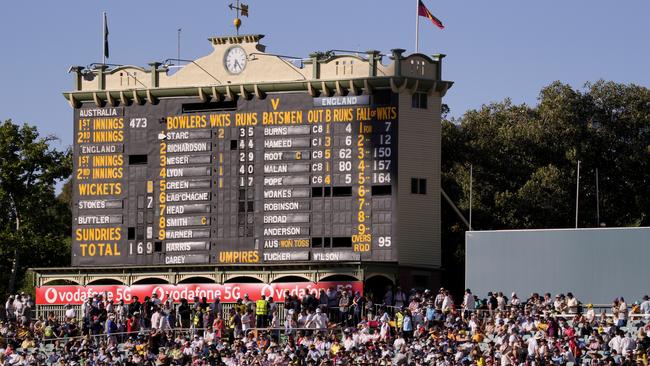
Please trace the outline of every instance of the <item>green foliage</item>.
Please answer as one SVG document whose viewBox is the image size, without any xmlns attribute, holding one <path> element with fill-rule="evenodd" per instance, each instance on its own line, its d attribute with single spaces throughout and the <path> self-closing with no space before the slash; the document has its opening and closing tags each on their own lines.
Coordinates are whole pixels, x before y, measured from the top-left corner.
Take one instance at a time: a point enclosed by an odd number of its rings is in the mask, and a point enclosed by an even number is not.
<svg viewBox="0 0 650 366">
<path fill-rule="evenodd" d="M 594 227 L 598 225 L 596 214 L 596 168 L 599 176 L 600 221 L 609 226 L 634 226 L 650 224 L 648 213 L 650 198 L 645 193 L 650 174 L 650 90 L 641 86 L 599 81 L 578 90 L 557 81 L 541 90 L 537 106 L 515 105 L 508 99 L 468 111 L 457 121 L 444 121 L 442 128 L 442 186 L 467 217 L 469 210 L 469 165 L 473 165 L 472 225 L 475 230 L 546 228 L 569 228 L 575 226 L 576 168 L 580 159 L 579 227 Z M 462 260 L 459 256 L 463 248 L 465 228 L 452 212 L 443 207 L 443 261 L 448 269 L 462 277 Z"/>
<path fill-rule="evenodd" d="M 69 206 L 55 198 L 55 187 L 59 181 L 70 176 L 72 168 L 71 154 L 70 150 L 60 151 L 52 148 L 51 143 L 57 139 L 51 136 L 41 137 L 34 126 L 14 124 L 10 119 L 0 124 L 0 280 L 6 287 L 0 288 L 0 295 L 21 286 L 20 281 L 28 267 L 61 266 L 69 263 L 71 218 Z M 11 273 L 15 270 L 15 278 Z"/>
</svg>

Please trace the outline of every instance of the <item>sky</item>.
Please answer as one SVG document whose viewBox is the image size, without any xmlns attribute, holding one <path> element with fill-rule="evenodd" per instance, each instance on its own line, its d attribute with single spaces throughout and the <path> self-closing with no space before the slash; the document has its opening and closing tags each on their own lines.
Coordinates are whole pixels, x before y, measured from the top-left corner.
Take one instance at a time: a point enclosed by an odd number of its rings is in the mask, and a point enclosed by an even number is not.
<svg viewBox="0 0 650 366">
<path fill-rule="evenodd" d="M 650 49 L 647 38 L 650 34 L 650 1 L 560 0 L 529 1 L 515 0 L 471 1 L 447 0 L 423 0 L 433 14 L 445 24 L 445 30 L 438 29 L 425 18 L 420 18 L 420 52 L 427 54 L 444 53 L 443 78 L 455 82 L 443 101 L 451 107 L 451 116 L 460 117 L 466 110 L 509 97 L 516 103 L 536 104 L 539 90 L 557 79 L 579 89 L 587 82 L 602 79 L 650 87 Z M 234 34 L 233 14 L 228 8 L 229 0 L 139 1 L 70 0 L 48 1 L 23 0 L 2 2 L 0 13 L 0 119 L 36 125 L 43 135 L 54 134 L 60 138 L 58 149 L 72 144 L 72 111 L 61 93 L 73 88 L 73 75 L 67 73 L 70 66 L 101 62 L 102 42 L 102 10 L 108 13 L 110 52 L 109 63 L 145 66 L 150 62 L 177 57 L 177 29 L 181 28 L 181 58 L 194 59 L 210 53 L 209 36 Z M 387 54 L 393 48 L 403 48 L 414 53 L 416 0 L 378 0 L 248 0 L 250 18 L 243 18 L 242 34 L 266 34 L 262 42 L 270 53 L 302 57 L 307 57 L 310 52 L 334 49 L 361 50 L 378 49 Z"/>
</svg>

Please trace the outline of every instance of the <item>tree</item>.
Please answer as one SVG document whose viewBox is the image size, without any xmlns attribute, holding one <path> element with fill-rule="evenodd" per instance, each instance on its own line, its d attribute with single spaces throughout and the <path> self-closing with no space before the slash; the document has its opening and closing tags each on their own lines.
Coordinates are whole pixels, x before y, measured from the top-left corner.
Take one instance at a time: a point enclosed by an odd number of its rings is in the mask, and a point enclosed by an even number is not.
<svg viewBox="0 0 650 366">
<path fill-rule="evenodd" d="M 55 198 L 55 187 L 58 182 L 70 176 L 72 168 L 71 153 L 69 149 L 62 151 L 52 148 L 51 143 L 57 139 L 53 136 L 41 137 L 35 127 L 27 125 L 20 126 L 8 120 L 0 124 L 0 257 L 0 277 L 7 285 L 7 291 L 11 292 L 15 289 L 17 280 L 21 279 L 27 267 L 61 265 L 69 261 L 69 252 L 70 220 L 69 207 Z"/>
<path fill-rule="evenodd" d="M 650 171 L 650 90 L 641 86 L 599 81 L 578 90 L 557 81 L 542 89 L 537 106 L 513 105 L 509 99 L 468 111 L 458 121 L 442 121 L 442 186 L 459 208 L 467 214 L 469 210 L 469 165 L 473 166 L 472 212 L 474 229 L 483 230 L 547 228 L 570 228 L 575 226 L 575 194 L 577 160 L 581 161 L 579 227 L 595 227 L 600 225 L 596 217 L 596 170 L 598 168 L 600 221 L 610 226 L 637 226 L 650 224 L 648 210 L 650 199 L 645 193 Z M 453 267 L 454 278 L 462 277 L 464 238 L 464 225 L 443 206 L 443 260 L 447 268 Z"/>
</svg>

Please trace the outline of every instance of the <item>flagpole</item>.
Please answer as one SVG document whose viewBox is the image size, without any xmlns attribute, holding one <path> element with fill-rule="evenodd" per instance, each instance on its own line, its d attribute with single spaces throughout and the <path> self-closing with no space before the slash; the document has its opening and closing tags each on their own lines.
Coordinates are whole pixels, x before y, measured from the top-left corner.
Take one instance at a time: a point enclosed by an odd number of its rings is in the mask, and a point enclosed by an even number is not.
<svg viewBox="0 0 650 366">
<path fill-rule="evenodd" d="M 418 53 L 419 53 L 419 6 L 420 0 L 416 0 L 416 23 L 415 42 L 415 52 Z"/>
<path fill-rule="evenodd" d="M 102 64 L 105 65 L 106 63 L 105 47 L 106 37 L 106 11 L 103 12 L 102 23 L 102 48 L 101 46 L 102 52 Z"/>
<path fill-rule="evenodd" d="M 579 197 L 580 171 L 580 165 L 581 161 L 579 159 L 577 162 L 577 167 L 576 188 L 576 198 L 575 219 L 575 227 L 577 230 L 578 226 L 578 222 L 579 204 Z"/>
</svg>

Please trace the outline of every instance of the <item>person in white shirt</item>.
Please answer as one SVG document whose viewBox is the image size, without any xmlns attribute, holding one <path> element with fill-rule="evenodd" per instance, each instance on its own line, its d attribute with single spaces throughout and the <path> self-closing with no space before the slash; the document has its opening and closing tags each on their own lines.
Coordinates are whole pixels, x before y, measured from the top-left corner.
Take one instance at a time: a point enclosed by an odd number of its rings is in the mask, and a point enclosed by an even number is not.
<svg viewBox="0 0 650 366">
<path fill-rule="evenodd" d="M 564 349 L 563 356 L 566 361 L 569 362 L 575 363 L 576 361 L 574 354 L 568 346 L 564 346 Z"/>
<path fill-rule="evenodd" d="M 126 315 L 128 314 L 128 310 L 127 306 L 124 302 L 124 300 L 120 300 L 118 304 L 115 308 L 116 318 L 117 316 L 118 321 L 122 323 L 126 321 Z"/>
<path fill-rule="evenodd" d="M 316 316 L 315 312 L 310 310 L 309 310 L 305 320 L 304 323 L 304 328 L 314 328 L 314 319 Z"/>
<path fill-rule="evenodd" d="M 640 306 L 640 310 L 641 314 L 645 314 L 645 319 L 648 320 L 650 319 L 650 298 L 647 294 L 643 296 L 643 301 Z"/>
<path fill-rule="evenodd" d="M 390 319 L 390 317 L 387 312 L 383 312 L 379 318 L 379 321 L 382 322 L 388 322 Z M 380 311 L 382 311 L 381 308 Z"/>
<path fill-rule="evenodd" d="M 162 310 L 159 310 L 160 317 L 158 323 L 158 329 L 162 331 L 172 330 L 171 329 L 171 327 L 168 316 L 166 316 Z"/>
<path fill-rule="evenodd" d="M 316 313 L 313 320 L 313 327 L 320 330 L 326 330 L 328 326 L 328 317 L 326 313 L 322 312 L 321 308 L 317 308 Z"/>
<path fill-rule="evenodd" d="M 250 327 L 252 312 L 251 314 L 250 310 L 246 310 L 242 316 L 241 318 L 242 328 L 243 333 L 246 334 Z"/>
<path fill-rule="evenodd" d="M 66 312 L 65 310 L 65 315 L 66 319 L 76 319 L 76 312 L 74 308 L 69 304 L 66 304 L 65 306 Z"/>
<path fill-rule="evenodd" d="M 593 306 L 590 302 L 590 304 L 587 304 L 587 310 L 584 316 L 586 321 L 590 323 L 592 323 L 595 319 L 595 312 L 593 308 Z"/>
<path fill-rule="evenodd" d="M 563 295 L 559 294 L 555 296 L 555 301 L 553 302 L 553 306 L 556 311 L 560 313 L 564 313 L 566 310 L 566 303 Z"/>
<path fill-rule="evenodd" d="M 446 297 L 445 289 L 444 288 L 440 288 L 439 292 L 436 296 L 434 302 L 435 309 L 442 310 L 443 303 Z"/>
<path fill-rule="evenodd" d="M 380 337 L 380 340 L 384 341 L 388 341 L 390 337 L 390 325 L 387 321 L 385 322 L 381 322 L 379 337 Z"/>
<path fill-rule="evenodd" d="M 467 318 L 475 309 L 475 302 L 474 297 L 470 289 L 466 288 L 464 296 L 462 306 L 463 311 L 462 316 L 463 320 Z"/>
<path fill-rule="evenodd" d="M 287 316 L 285 320 L 285 331 L 287 336 L 292 335 L 293 335 L 295 329 L 297 324 L 294 318 L 294 309 L 290 309 L 287 314 Z"/>
<path fill-rule="evenodd" d="M 520 305 L 520 300 L 515 292 L 512 292 L 510 301 L 510 305 L 516 307 Z"/>
<path fill-rule="evenodd" d="M 617 326 L 621 327 L 627 325 L 627 321 L 628 313 L 627 304 L 622 296 L 619 301 L 618 318 L 618 322 Z"/>
<path fill-rule="evenodd" d="M 616 334 L 616 336 L 611 339 L 608 344 L 609 347 L 614 350 L 620 355 L 622 352 L 622 348 L 623 344 L 622 343 L 622 339 L 623 331 L 619 330 Z"/>
<path fill-rule="evenodd" d="M 161 318 L 163 317 L 161 308 L 159 310 L 153 313 L 151 317 L 151 328 L 152 330 L 156 330 L 159 329 Z"/>
<path fill-rule="evenodd" d="M 20 295 L 16 295 L 13 304 L 15 315 L 18 319 L 22 318 L 24 310 L 24 304 L 22 300 L 22 296 Z"/>
<path fill-rule="evenodd" d="M 506 302 L 505 296 L 504 296 L 502 292 L 498 292 L 497 299 L 497 306 L 498 310 L 503 311 L 505 310 Z"/>
<path fill-rule="evenodd" d="M 349 335 L 348 333 L 343 341 L 343 346 L 347 352 L 353 350 L 351 349 L 357 346 L 356 342 L 355 342 L 350 334 Z"/>
<path fill-rule="evenodd" d="M 570 292 L 567 295 L 566 304 L 568 309 L 568 313 L 572 314 L 576 314 L 578 310 L 578 301 L 576 297 Z"/>
<path fill-rule="evenodd" d="M 16 319 L 15 318 L 14 298 L 12 294 L 8 299 L 5 305 L 5 309 L 7 318 L 10 320 Z"/>
<path fill-rule="evenodd" d="M 307 309 L 303 309 L 299 314 L 296 322 L 297 324 L 297 328 L 306 328 L 306 324 L 308 319 Z"/>
<path fill-rule="evenodd" d="M 446 294 L 442 303 L 442 311 L 445 312 L 451 311 L 453 307 L 453 299 L 450 293 L 446 293 Z"/>
<path fill-rule="evenodd" d="M 622 352 L 628 352 L 628 351 L 632 352 L 636 349 L 636 344 L 635 340 L 631 338 L 628 334 L 625 334 L 621 339 L 621 348 Z"/>
<path fill-rule="evenodd" d="M 398 335 L 393 344 L 394 349 L 401 349 L 402 346 L 406 343 L 404 338 L 400 335 Z"/>
<path fill-rule="evenodd" d="M 210 344 L 211 344 L 214 339 L 216 338 L 216 334 L 214 330 L 210 327 L 212 326 L 208 326 L 206 331 L 204 334 L 204 339 L 205 343 Z"/>
<path fill-rule="evenodd" d="M 526 342 L 527 342 L 527 348 L 528 356 L 531 357 L 535 357 L 537 354 L 539 348 L 538 341 L 539 340 L 543 338 L 542 333 L 538 331 L 535 335 L 530 337 Z"/>
</svg>

